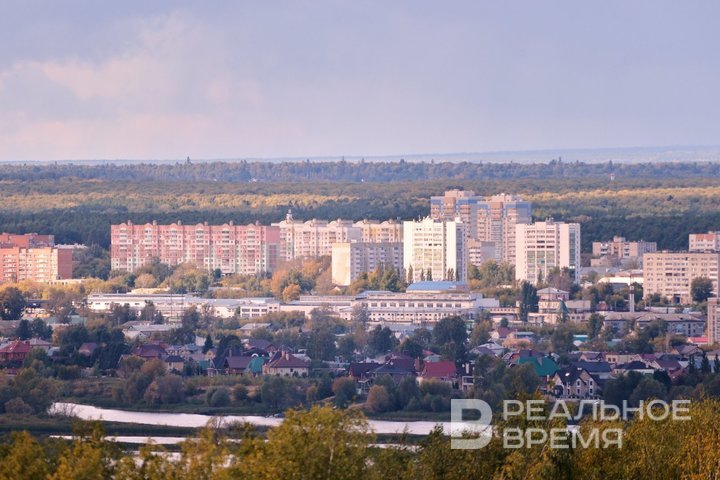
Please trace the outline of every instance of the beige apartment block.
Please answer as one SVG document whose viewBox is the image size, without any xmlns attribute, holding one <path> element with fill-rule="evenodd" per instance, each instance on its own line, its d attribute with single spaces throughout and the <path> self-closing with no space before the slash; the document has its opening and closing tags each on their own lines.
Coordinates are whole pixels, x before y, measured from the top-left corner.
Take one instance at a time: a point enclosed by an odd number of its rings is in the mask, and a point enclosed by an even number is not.
<svg viewBox="0 0 720 480">
<path fill-rule="evenodd" d="M 403 270 L 403 244 L 399 242 L 345 242 L 332 244 L 332 280 L 335 285 L 348 286 L 364 273 L 371 272 L 378 268 L 393 268 L 399 272 Z"/>
<path fill-rule="evenodd" d="M 720 232 L 710 232 L 706 233 L 689 234 L 689 252 L 713 252 L 720 251 Z"/>
<path fill-rule="evenodd" d="M 693 279 L 700 277 L 706 277 L 712 280 L 715 294 L 717 294 L 720 263 L 720 253 L 706 252 L 662 252 L 649 253 L 644 256 L 644 292 L 645 296 L 657 293 L 676 303 L 691 303 L 691 284 Z"/>
</svg>

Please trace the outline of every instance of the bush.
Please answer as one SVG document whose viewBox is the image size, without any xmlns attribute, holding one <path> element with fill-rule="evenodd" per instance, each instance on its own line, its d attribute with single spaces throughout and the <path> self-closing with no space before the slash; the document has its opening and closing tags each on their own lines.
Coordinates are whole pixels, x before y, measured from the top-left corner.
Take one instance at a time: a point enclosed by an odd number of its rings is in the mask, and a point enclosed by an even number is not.
<svg viewBox="0 0 720 480">
<path fill-rule="evenodd" d="M 333 383 L 332 389 L 335 395 L 335 405 L 342 408 L 346 407 L 349 403 L 353 401 L 356 395 L 356 388 L 354 380 L 346 377 L 342 377 L 335 380 Z"/>
<path fill-rule="evenodd" d="M 209 389 L 206 395 L 206 401 L 210 407 L 225 407 L 229 405 L 231 401 L 230 396 L 228 389 L 220 387 L 221 388 L 217 388 Z"/>
<path fill-rule="evenodd" d="M 6 413 L 24 415 L 28 415 L 33 413 L 33 408 L 20 398 L 20 397 L 16 397 L 8 401 L 4 404 L 5 411 Z"/>
<path fill-rule="evenodd" d="M 242 384 L 237 384 L 233 389 L 233 398 L 238 402 L 245 402 L 248 398 L 248 390 L 246 386 Z"/>
<path fill-rule="evenodd" d="M 369 391 L 365 407 L 368 412 L 375 413 L 382 413 L 391 410 L 392 405 L 390 397 L 385 387 L 378 385 L 373 385 Z"/>
</svg>

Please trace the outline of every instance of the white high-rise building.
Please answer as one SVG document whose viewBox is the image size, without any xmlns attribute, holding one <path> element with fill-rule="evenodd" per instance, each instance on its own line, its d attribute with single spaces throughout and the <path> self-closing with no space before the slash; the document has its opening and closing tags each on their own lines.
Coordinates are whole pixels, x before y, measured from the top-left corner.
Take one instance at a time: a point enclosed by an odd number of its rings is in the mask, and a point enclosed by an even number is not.
<svg viewBox="0 0 720 480">
<path fill-rule="evenodd" d="M 445 192 L 444 196 L 431 196 L 431 217 L 435 219 L 453 220 L 459 217 L 467 226 L 467 234 L 469 239 L 483 242 L 486 247 L 494 244 L 494 254 L 488 258 L 489 249 L 483 257 L 483 261 L 492 259 L 511 263 L 515 262 L 515 225 L 520 224 L 527 224 L 531 222 L 531 203 L 523 200 L 517 196 L 502 194 L 485 197 L 476 196 L 473 191 L 450 190 Z"/>
<path fill-rule="evenodd" d="M 404 242 L 404 270 L 409 277 L 412 273 L 411 281 L 430 280 L 448 280 L 467 281 L 467 236 L 466 231 L 467 225 L 458 219 L 453 221 L 428 218 L 418 221 L 406 221 L 403 228 Z"/>
<path fill-rule="evenodd" d="M 551 218 L 546 221 L 529 224 L 516 224 L 516 243 L 515 275 L 517 281 L 527 281 L 533 284 L 537 284 L 539 280 L 547 278 L 549 272 L 556 267 L 561 269 L 566 267 L 572 270 L 576 283 L 578 279 L 577 272 L 580 266 L 580 224 L 574 223 L 554 222 Z"/>
</svg>

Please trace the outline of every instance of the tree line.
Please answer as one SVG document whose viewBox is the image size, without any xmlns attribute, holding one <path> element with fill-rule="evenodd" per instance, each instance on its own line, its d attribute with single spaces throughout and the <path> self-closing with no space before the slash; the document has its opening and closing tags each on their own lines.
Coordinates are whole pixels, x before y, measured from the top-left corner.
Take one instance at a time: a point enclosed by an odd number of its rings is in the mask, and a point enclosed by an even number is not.
<svg viewBox="0 0 720 480">
<path fill-rule="evenodd" d="M 307 411 L 289 410 L 280 426 L 272 428 L 264 435 L 248 425 L 212 423 L 181 445 L 176 459 L 170 458 L 163 446 L 145 445 L 137 454 L 125 451 L 106 439 L 100 424 L 80 424 L 72 441 L 36 438 L 25 432 L 12 433 L 0 449 L 0 478 L 52 479 L 125 479 L 129 480 L 182 479 L 303 479 L 370 480 L 392 478 L 407 480 L 462 479 L 608 479 L 649 478 L 657 480 L 714 478 L 718 475 L 720 456 L 717 449 L 720 402 L 705 400 L 691 405 L 689 420 L 672 422 L 672 414 L 659 421 L 646 416 L 627 421 L 582 421 L 579 431 L 587 438 L 592 430 L 622 429 L 622 447 L 597 448 L 593 445 L 568 448 L 551 448 L 549 440 L 524 448 L 504 448 L 502 436 L 496 433 L 486 447 L 474 450 L 452 449 L 448 435 L 439 426 L 417 444 L 410 444 L 404 435 L 390 437 L 393 448 L 376 448 L 377 439 L 364 416 L 358 411 L 316 406 Z M 524 417 L 495 421 L 498 432 L 505 428 L 536 429 L 564 428 L 564 421 L 529 420 Z"/>
</svg>

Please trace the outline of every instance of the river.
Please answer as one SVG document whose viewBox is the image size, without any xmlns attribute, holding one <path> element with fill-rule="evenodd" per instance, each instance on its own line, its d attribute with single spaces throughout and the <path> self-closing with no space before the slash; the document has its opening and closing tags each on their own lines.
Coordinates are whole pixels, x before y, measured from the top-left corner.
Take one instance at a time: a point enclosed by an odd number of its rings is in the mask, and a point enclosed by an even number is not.
<svg viewBox="0 0 720 480">
<path fill-rule="evenodd" d="M 97 420 L 159 426 L 168 426 L 198 428 L 207 425 L 210 420 L 219 418 L 224 422 L 230 422 L 249 423 L 256 426 L 269 427 L 277 426 L 284 420 L 280 418 L 259 416 L 241 416 L 231 415 L 214 417 L 209 415 L 178 413 L 144 412 L 100 408 L 92 406 L 72 403 L 56 402 L 50 409 L 51 414 L 74 416 L 83 420 Z M 368 420 L 369 427 L 377 434 L 400 434 L 404 432 L 414 435 L 428 435 L 438 424 L 443 427 L 444 432 L 464 430 L 468 427 L 456 424 L 451 427 L 451 422 L 413 421 L 404 422 L 400 421 Z"/>
</svg>

